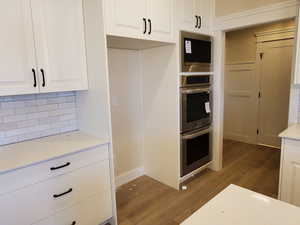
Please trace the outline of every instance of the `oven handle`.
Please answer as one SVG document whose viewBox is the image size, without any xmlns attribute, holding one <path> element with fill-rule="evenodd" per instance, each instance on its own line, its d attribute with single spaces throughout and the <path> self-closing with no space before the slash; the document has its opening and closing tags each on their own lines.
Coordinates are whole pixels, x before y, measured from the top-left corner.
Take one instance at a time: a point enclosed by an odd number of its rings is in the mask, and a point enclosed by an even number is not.
<svg viewBox="0 0 300 225">
<path fill-rule="evenodd" d="M 184 140 L 188 140 L 201 136 L 201 135 L 209 133 L 211 130 L 211 128 L 207 128 L 209 129 L 202 130 L 192 134 L 182 135 L 182 139 Z"/>
<path fill-rule="evenodd" d="M 198 89 L 192 88 L 194 89 L 185 89 L 181 90 L 181 93 L 186 94 L 203 93 L 206 92 L 210 93 L 210 88 L 196 88 Z"/>
</svg>

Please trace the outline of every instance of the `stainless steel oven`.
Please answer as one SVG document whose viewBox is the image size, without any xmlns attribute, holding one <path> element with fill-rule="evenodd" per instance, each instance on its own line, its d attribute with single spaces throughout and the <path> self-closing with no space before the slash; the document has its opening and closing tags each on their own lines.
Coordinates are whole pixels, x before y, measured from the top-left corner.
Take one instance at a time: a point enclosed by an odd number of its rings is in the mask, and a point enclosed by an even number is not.
<svg viewBox="0 0 300 225">
<path fill-rule="evenodd" d="M 181 133 L 188 132 L 192 130 L 199 129 L 210 125 L 212 120 L 211 111 L 211 91 L 209 87 L 201 87 L 197 87 L 181 88 Z"/>
<path fill-rule="evenodd" d="M 197 130 L 187 133 L 181 135 L 181 177 L 182 177 L 197 169 L 211 161 L 211 129 L 209 128 L 205 128 L 207 129 Z"/>
<path fill-rule="evenodd" d="M 193 33 L 181 32 L 181 50 L 182 72 L 212 72 L 212 38 L 209 36 L 201 35 Z"/>
</svg>

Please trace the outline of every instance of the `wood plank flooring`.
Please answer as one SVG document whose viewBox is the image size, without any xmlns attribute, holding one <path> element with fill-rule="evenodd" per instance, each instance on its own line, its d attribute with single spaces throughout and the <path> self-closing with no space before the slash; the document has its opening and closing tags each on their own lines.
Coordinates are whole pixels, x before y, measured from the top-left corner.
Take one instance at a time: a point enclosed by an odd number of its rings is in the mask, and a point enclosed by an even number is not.
<svg viewBox="0 0 300 225">
<path fill-rule="evenodd" d="M 224 168 L 222 171 L 216 172 L 209 170 L 204 171 L 198 176 L 187 184 L 188 189 L 185 191 L 177 191 L 154 180 L 146 176 L 141 177 L 119 188 L 117 192 L 117 201 L 119 225 L 178 225 L 212 198 L 230 184 L 235 184 L 266 195 L 276 198 L 278 190 L 280 157 L 280 150 L 231 141 L 224 141 L 224 149 L 223 164 Z"/>
</svg>

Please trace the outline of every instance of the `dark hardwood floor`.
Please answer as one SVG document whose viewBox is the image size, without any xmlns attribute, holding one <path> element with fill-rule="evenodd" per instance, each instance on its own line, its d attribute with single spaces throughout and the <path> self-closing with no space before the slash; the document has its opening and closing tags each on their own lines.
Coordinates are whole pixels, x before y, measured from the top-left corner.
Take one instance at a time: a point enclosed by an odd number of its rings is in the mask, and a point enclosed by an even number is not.
<svg viewBox="0 0 300 225">
<path fill-rule="evenodd" d="M 280 150 L 230 141 L 224 141 L 223 170 L 216 172 L 209 170 L 204 171 L 187 184 L 188 189 L 185 191 L 177 191 L 154 180 L 146 176 L 141 177 L 119 188 L 117 194 L 117 201 L 119 225 L 178 225 L 212 198 L 230 184 L 235 184 L 266 195 L 276 198 L 278 190 L 280 157 Z"/>
</svg>

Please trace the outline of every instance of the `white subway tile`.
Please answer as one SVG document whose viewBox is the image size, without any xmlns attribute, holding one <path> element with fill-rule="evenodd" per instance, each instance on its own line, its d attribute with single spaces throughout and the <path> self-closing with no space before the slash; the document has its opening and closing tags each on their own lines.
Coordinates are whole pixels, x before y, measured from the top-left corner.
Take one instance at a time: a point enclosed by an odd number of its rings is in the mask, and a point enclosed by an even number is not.
<svg viewBox="0 0 300 225">
<path fill-rule="evenodd" d="M 17 127 L 20 128 L 30 127 L 37 126 L 39 124 L 38 121 L 39 120 L 27 120 L 25 121 L 17 122 Z"/>
<path fill-rule="evenodd" d="M 59 121 L 63 121 L 72 120 L 76 119 L 76 115 L 74 114 L 64 114 L 66 115 L 61 115 L 59 119 L 61 120 Z"/>
<path fill-rule="evenodd" d="M 12 98 L 12 101 L 21 101 L 32 100 L 36 99 L 36 95 L 31 94 L 33 95 L 22 95 L 14 96 L 10 97 Z"/>
<path fill-rule="evenodd" d="M 65 103 L 67 101 L 67 97 L 59 97 L 55 98 L 51 98 L 47 99 L 47 104 L 54 104 Z"/>
<path fill-rule="evenodd" d="M 33 106 L 28 107 L 20 108 L 15 109 L 15 113 L 18 114 L 24 114 L 33 113 L 37 112 L 37 107 Z"/>
<path fill-rule="evenodd" d="M 38 113 L 27 114 L 27 117 L 25 117 L 29 120 L 43 118 L 47 118 L 49 114 L 48 112 L 36 112 Z"/>
<path fill-rule="evenodd" d="M 0 117 L 4 116 L 8 116 L 16 114 L 15 113 L 15 109 L 0 109 Z"/>
<path fill-rule="evenodd" d="M 46 105 L 38 106 L 37 109 L 38 112 L 51 111 L 53 111 L 57 109 L 58 107 L 58 105 L 56 104 L 49 104 L 51 105 Z"/>
<path fill-rule="evenodd" d="M 68 102 L 70 103 L 65 103 L 59 104 L 59 108 L 64 108 L 62 109 L 71 108 L 75 108 L 76 106 L 74 102 Z"/>
<path fill-rule="evenodd" d="M 12 122 L 23 121 L 27 119 L 27 115 L 25 114 L 21 114 L 23 115 L 19 115 L 5 116 L 3 118 L 3 122 L 5 123 Z"/>
<path fill-rule="evenodd" d="M 63 92 L 57 93 L 57 96 L 75 96 L 76 94 L 77 93 L 70 91 L 72 92 Z"/>
<path fill-rule="evenodd" d="M 58 116 L 68 114 L 75 114 L 76 112 L 77 111 L 73 108 L 69 108 L 67 109 L 58 109 L 54 111 L 49 112 L 49 116 Z"/>
<path fill-rule="evenodd" d="M 3 145 L 32 139 L 76 130 L 78 130 L 76 110 L 76 92 L 64 92 L 62 93 L 55 93 L 32 95 L 11 96 L 5 97 L 0 97 L 0 145 Z"/>
<path fill-rule="evenodd" d="M 1 109 L 8 109 L 21 108 L 25 106 L 25 102 L 23 101 L 18 102 L 17 100 L 16 102 L 14 101 L 10 102 L 2 102 L 1 105 Z"/>
<path fill-rule="evenodd" d="M 60 116 L 53 116 L 55 117 L 51 117 L 43 118 L 38 120 L 38 123 L 42 125 L 47 124 L 51 124 L 56 123 L 60 121 Z"/>
<path fill-rule="evenodd" d="M 31 126 L 31 128 L 24 128 L 16 129 L 8 131 L 5 132 L 5 137 L 10 137 L 17 136 L 25 134 L 34 132 L 34 130 Z"/>
<path fill-rule="evenodd" d="M 52 129 L 57 128 L 62 128 L 70 125 L 69 121 L 61 121 L 63 122 L 59 122 L 51 124 L 51 128 L 54 128 Z"/>
<path fill-rule="evenodd" d="M 39 105 L 37 106 L 42 105 L 46 105 L 47 103 L 47 99 L 39 99 L 37 100 L 36 101 L 36 105 Z"/>
<path fill-rule="evenodd" d="M 19 128 L 18 127 L 18 122 L 12 122 L 8 123 L 0 123 L 0 131 L 7 131 L 15 129 Z"/>
</svg>

